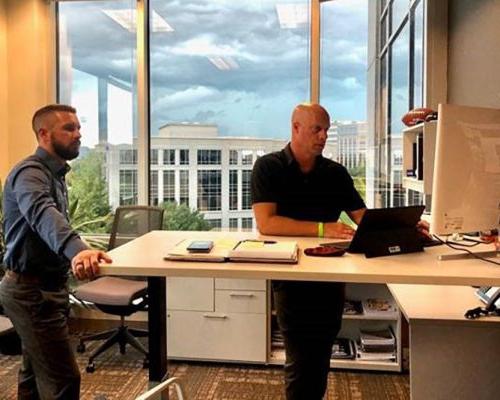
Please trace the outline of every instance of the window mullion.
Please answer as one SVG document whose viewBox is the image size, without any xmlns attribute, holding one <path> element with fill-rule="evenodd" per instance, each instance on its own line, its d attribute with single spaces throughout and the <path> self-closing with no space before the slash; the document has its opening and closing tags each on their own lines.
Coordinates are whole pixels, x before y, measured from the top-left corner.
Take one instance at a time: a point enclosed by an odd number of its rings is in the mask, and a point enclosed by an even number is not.
<svg viewBox="0 0 500 400">
<path fill-rule="evenodd" d="M 138 204 L 145 205 L 149 204 L 149 193 L 150 189 L 149 172 L 149 134 L 150 130 L 149 93 L 150 84 L 149 77 L 149 0 L 137 0 L 137 48 L 137 117 L 137 126 L 138 172 Z"/>
</svg>

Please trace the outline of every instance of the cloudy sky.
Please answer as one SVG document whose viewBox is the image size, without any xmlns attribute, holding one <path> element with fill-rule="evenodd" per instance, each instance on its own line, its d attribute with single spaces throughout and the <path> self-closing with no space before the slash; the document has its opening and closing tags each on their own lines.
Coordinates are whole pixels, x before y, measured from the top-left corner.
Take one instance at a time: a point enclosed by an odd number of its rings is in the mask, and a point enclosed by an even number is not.
<svg viewBox="0 0 500 400">
<path fill-rule="evenodd" d="M 299 10 L 307 7 L 303 1 L 289 0 L 150 0 L 151 7 L 172 27 L 168 31 L 151 33 L 151 91 L 152 135 L 164 124 L 175 122 L 217 123 L 221 135 L 285 138 L 289 136 L 289 116 L 294 105 L 309 98 L 309 26 Z M 128 31 L 109 16 L 109 11 L 135 8 L 135 0 L 81 1 L 60 3 L 61 29 L 61 100 L 70 101 L 78 108 L 84 130 L 84 144 L 91 145 L 97 141 L 97 76 L 117 85 L 108 85 L 108 126 L 110 143 L 129 142 L 132 137 L 132 93 L 134 89 L 135 59 L 135 33 Z M 321 101 L 329 110 L 334 120 L 366 120 L 367 0 L 337 0 L 322 4 L 322 44 Z M 294 9 L 298 18 L 296 25 L 283 28 L 277 15 Z M 72 94 L 69 99 L 63 94 Z"/>
</svg>

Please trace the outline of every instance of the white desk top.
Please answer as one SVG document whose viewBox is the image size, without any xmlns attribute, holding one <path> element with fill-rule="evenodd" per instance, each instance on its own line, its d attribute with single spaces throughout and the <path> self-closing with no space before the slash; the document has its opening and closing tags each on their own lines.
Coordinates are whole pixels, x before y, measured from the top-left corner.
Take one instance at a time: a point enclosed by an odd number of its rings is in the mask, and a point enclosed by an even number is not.
<svg viewBox="0 0 500 400">
<path fill-rule="evenodd" d="M 412 324 L 429 322 L 433 324 L 437 322 L 471 324 L 478 323 L 500 323 L 500 317 L 488 316 L 473 320 L 469 320 L 464 317 L 466 311 L 473 308 L 485 306 L 475 294 L 475 289 L 468 286 L 411 285 L 389 284 L 388 287 L 406 318 Z"/>
<path fill-rule="evenodd" d="M 101 264 L 101 274 L 124 275 L 204 277 L 293 280 L 332 281 L 367 283 L 395 283 L 418 284 L 461 285 L 500 286 L 500 266 L 473 259 L 469 260 L 437 261 L 437 255 L 454 252 L 444 246 L 428 248 L 424 252 L 368 259 L 362 255 L 346 254 L 341 257 L 328 258 L 304 256 L 302 250 L 307 247 L 313 247 L 330 239 L 304 238 L 266 237 L 266 239 L 285 240 L 297 240 L 302 251 L 297 265 L 273 264 L 243 263 L 228 262 L 224 263 L 210 263 L 171 261 L 166 261 L 162 258 L 167 254 L 168 250 L 184 239 L 205 239 L 227 238 L 238 239 L 258 237 L 256 233 L 235 232 L 153 231 L 109 252 L 114 261 L 112 265 Z M 483 248 L 489 250 L 490 246 Z"/>
</svg>

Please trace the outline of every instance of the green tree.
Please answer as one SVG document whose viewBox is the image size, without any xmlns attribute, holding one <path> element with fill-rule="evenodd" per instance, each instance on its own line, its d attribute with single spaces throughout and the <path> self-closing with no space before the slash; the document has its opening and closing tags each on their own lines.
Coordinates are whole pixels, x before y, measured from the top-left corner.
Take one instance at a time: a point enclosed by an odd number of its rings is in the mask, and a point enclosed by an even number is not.
<svg viewBox="0 0 500 400">
<path fill-rule="evenodd" d="M 109 226 L 108 222 L 111 217 L 105 178 L 104 173 L 104 154 L 97 151 L 91 151 L 81 158 L 72 163 L 72 168 L 67 178 L 70 208 L 70 217 L 71 223 L 74 229 L 82 233 L 103 233 L 109 230 Z"/>
<path fill-rule="evenodd" d="M 191 210 L 187 205 L 183 204 L 179 205 L 174 202 L 167 202 L 159 205 L 165 209 L 163 229 L 168 230 L 197 230 L 202 231 L 211 230 L 210 226 L 201 213 L 197 210 Z"/>
</svg>

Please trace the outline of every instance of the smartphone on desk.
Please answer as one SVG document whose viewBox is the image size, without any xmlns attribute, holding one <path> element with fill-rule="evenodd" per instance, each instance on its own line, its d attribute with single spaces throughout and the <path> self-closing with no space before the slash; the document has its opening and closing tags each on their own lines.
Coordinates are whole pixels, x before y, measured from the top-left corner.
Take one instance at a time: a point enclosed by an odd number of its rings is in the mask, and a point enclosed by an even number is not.
<svg viewBox="0 0 500 400">
<path fill-rule="evenodd" d="M 205 240 L 195 240 L 197 241 L 193 241 L 187 246 L 186 250 L 187 250 L 192 253 L 208 253 L 212 250 L 213 246 L 213 241 Z"/>
</svg>

